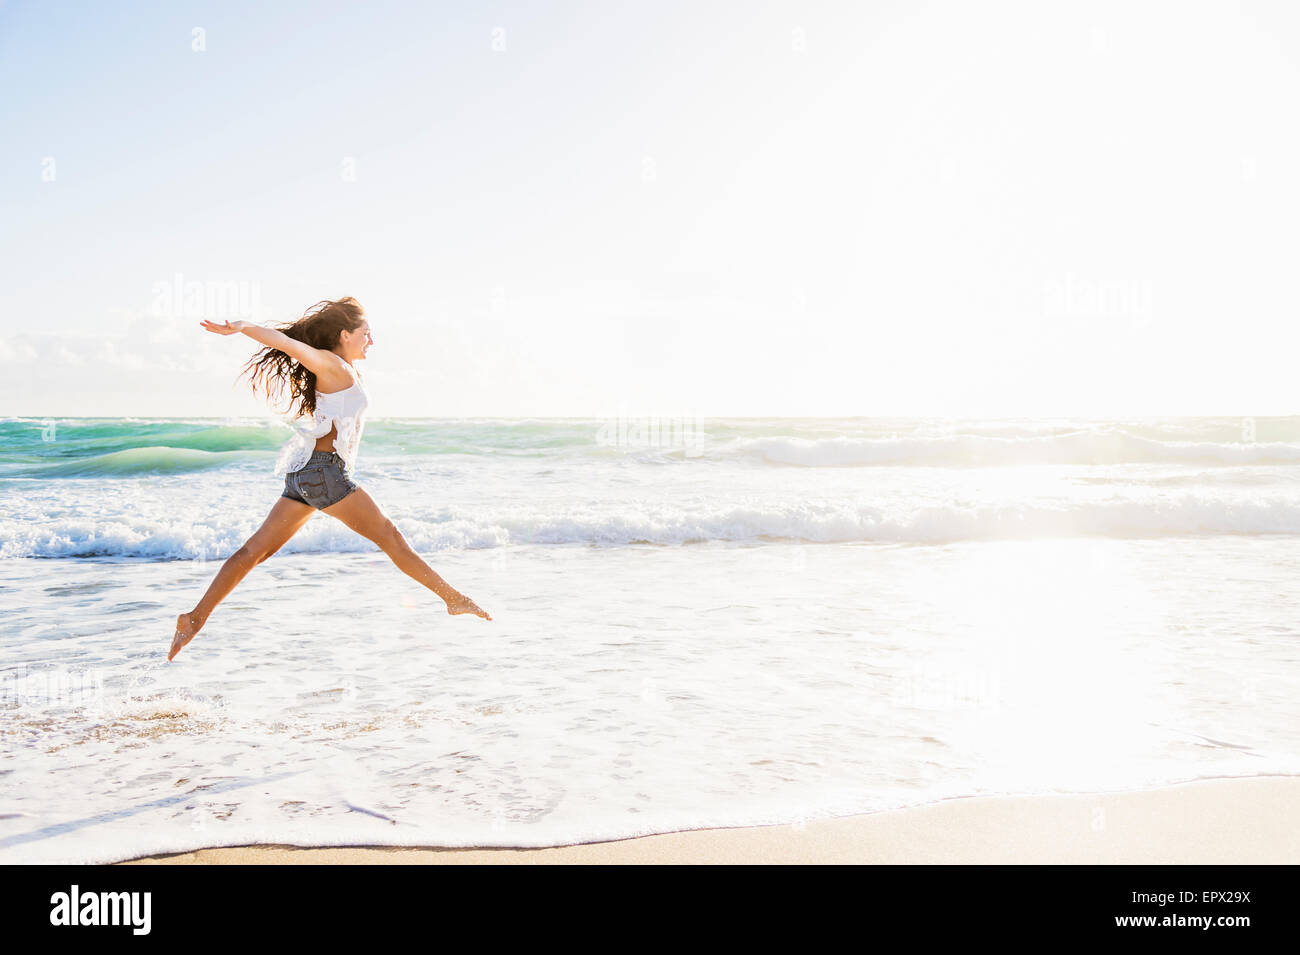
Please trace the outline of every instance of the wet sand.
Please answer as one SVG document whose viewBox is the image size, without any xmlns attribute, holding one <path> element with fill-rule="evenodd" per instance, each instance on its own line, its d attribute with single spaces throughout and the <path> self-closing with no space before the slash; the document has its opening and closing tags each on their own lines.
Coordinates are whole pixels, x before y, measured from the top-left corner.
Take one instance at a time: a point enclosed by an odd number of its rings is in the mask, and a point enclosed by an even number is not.
<svg viewBox="0 0 1300 955">
<path fill-rule="evenodd" d="M 952 799 L 921 807 L 782 826 L 684 831 L 617 841 L 545 848 L 313 847 L 266 845 L 217 848 L 131 860 L 133 864 L 739 864 L 786 863 L 971 864 L 1300 864 L 1300 776 L 1262 776 L 1206 780 L 1137 792 L 1023 797 L 975 797 Z"/>
</svg>

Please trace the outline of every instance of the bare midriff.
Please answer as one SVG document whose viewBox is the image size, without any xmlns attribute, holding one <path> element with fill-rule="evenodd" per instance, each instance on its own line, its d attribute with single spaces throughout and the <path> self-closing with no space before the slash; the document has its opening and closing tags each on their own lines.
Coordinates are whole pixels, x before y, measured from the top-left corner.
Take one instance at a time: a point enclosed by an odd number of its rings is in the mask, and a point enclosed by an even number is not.
<svg viewBox="0 0 1300 955">
<path fill-rule="evenodd" d="M 319 451 L 334 451 L 334 441 L 337 434 L 337 426 L 334 424 L 328 434 L 317 439 L 314 450 Z"/>
</svg>

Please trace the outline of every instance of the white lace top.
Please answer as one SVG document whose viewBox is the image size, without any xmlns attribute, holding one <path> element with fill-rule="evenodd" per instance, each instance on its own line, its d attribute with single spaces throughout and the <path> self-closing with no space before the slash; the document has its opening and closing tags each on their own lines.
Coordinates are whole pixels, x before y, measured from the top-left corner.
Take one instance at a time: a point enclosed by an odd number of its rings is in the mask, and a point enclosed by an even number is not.
<svg viewBox="0 0 1300 955">
<path fill-rule="evenodd" d="M 346 472 L 350 477 L 355 467 L 358 450 L 364 426 L 364 412 L 368 405 L 368 399 L 356 370 L 351 369 L 354 385 L 342 391 L 316 395 L 316 409 L 311 419 L 301 418 L 305 423 L 297 426 L 293 435 L 280 451 L 276 464 L 275 474 L 280 477 L 306 466 L 314 450 L 316 440 L 328 434 L 333 426 L 338 428 L 333 446 L 343 460 Z"/>
</svg>

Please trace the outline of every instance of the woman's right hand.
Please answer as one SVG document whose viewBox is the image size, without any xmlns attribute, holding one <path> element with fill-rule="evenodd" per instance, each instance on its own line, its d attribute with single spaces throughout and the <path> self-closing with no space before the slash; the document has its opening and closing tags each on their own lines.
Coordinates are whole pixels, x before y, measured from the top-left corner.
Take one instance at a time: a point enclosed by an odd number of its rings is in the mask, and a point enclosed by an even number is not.
<svg viewBox="0 0 1300 955">
<path fill-rule="evenodd" d="M 218 323 L 208 320 L 203 320 L 200 324 L 209 331 L 223 335 L 229 335 L 241 332 L 244 328 L 249 326 L 250 323 L 241 321 Z"/>
</svg>

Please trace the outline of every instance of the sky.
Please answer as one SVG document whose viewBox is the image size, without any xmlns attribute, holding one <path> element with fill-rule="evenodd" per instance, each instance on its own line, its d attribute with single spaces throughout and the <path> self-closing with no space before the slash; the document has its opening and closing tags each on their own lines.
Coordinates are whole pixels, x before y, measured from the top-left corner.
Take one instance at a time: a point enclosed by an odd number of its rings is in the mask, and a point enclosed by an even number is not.
<svg viewBox="0 0 1300 955">
<path fill-rule="evenodd" d="M 374 415 L 610 417 L 615 414 L 1048 416 L 1300 414 L 1294 366 L 1300 347 L 1293 279 L 1300 243 L 1300 7 L 1283 2 L 795 2 L 48 3 L 8 1 L 0 15 L 0 415 L 241 416 L 271 412 L 237 375 L 257 343 L 203 331 L 200 318 L 286 323 L 319 300 L 355 295 L 365 307 L 376 343 L 363 367 Z"/>
</svg>

